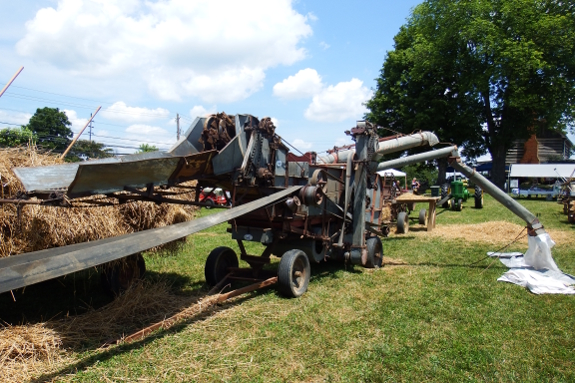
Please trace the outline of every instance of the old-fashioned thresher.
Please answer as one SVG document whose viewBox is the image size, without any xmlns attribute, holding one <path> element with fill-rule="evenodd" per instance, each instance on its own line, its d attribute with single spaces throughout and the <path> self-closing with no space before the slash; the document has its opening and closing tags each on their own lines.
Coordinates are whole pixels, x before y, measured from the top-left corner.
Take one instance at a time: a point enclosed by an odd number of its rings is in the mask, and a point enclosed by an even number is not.
<svg viewBox="0 0 575 383">
<path fill-rule="evenodd" d="M 190 180 L 197 180 L 196 188 L 217 187 L 231 191 L 232 207 L 192 221 L 118 237 L 13 256 L 0 260 L 0 293 L 130 256 L 227 221 L 231 235 L 237 242 L 241 259 L 248 263 L 250 268 L 240 268 L 236 252 L 228 247 L 217 247 L 209 254 L 204 268 L 207 284 L 218 286 L 224 281 L 236 279 L 262 282 L 261 286 L 277 283 L 279 291 L 290 297 L 300 296 L 306 291 L 310 276 L 310 264 L 333 260 L 371 268 L 382 266 L 383 247 L 381 240 L 389 231 L 389 220 L 382 213 L 393 196 L 377 172 L 418 162 L 447 157 L 452 166 L 527 222 L 532 233 L 544 233 L 543 227 L 536 217 L 472 169 L 461 163 L 456 146 L 451 146 L 380 163 L 383 154 L 401 153 L 412 147 L 438 145 L 438 138 L 430 132 L 379 138 L 375 125 L 360 120 L 348 133 L 355 142 L 354 146 L 328 152 L 324 157 L 310 152 L 297 156 L 276 133 L 271 119 L 244 115 L 229 116 L 223 113 L 196 119 L 182 139 L 167 153 L 156 152 L 66 165 L 14 169 L 27 191 L 16 203 L 31 203 L 73 206 L 78 198 L 103 196 L 123 202 L 134 200 L 202 205 L 198 200 L 188 201 L 173 198 L 173 189 Z M 264 245 L 262 255 L 247 254 L 245 241 L 254 241 Z M 281 258 L 276 272 L 266 267 L 272 254 Z"/>
</svg>

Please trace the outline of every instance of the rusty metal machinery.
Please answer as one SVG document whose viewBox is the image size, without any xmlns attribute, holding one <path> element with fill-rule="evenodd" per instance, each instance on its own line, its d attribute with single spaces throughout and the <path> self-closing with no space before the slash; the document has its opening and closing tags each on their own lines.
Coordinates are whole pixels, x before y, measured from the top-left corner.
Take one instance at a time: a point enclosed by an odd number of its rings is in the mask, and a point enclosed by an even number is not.
<svg viewBox="0 0 575 383">
<path fill-rule="evenodd" d="M 14 169 L 27 192 L 19 201 L 29 203 L 46 203 L 73 207 L 79 197 L 93 196 L 95 203 L 100 196 L 116 198 L 120 202 L 132 200 L 148 200 L 160 203 L 186 203 L 200 205 L 199 201 L 184 201 L 172 198 L 166 192 L 166 187 L 177 187 L 188 180 L 197 180 L 197 187 L 220 187 L 231 192 L 233 208 L 194 221 L 125 236 L 19 255 L 0 260 L 0 293 L 125 257 L 226 221 L 231 225 L 228 230 L 240 248 L 240 258 L 251 266 L 248 270 L 238 268 L 238 257 L 232 249 L 219 247 L 213 250 L 207 259 L 205 271 L 207 283 L 217 285 L 228 279 L 251 281 L 270 279 L 269 271 L 262 266 L 270 262 L 270 255 L 281 257 L 277 273 L 278 289 L 287 296 L 298 297 L 306 291 L 310 275 L 310 264 L 331 260 L 344 261 L 370 268 L 381 266 L 383 253 L 381 240 L 390 230 L 382 213 L 390 194 L 377 171 L 391 167 L 399 161 L 404 164 L 448 156 L 453 166 L 525 220 L 533 229 L 544 230 L 535 217 L 479 175 L 460 163 L 456 146 L 380 163 L 381 156 L 419 146 L 432 146 L 438 143 L 437 137 L 428 131 L 406 136 L 379 138 L 375 126 L 363 120 L 347 133 L 355 140 L 355 145 L 330 152 L 324 157 L 312 153 L 296 156 L 275 132 L 275 127 L 269 118 L 259 119 L 250 115 L 228 115 L 221 113 L 195 120 L 181 140 L 167 153 L 156 152 L 68 165 Z M 247 254 L 244 241 L 254 241 L 263 244 L 265 250 L 258 256 Z"/>
</svg>

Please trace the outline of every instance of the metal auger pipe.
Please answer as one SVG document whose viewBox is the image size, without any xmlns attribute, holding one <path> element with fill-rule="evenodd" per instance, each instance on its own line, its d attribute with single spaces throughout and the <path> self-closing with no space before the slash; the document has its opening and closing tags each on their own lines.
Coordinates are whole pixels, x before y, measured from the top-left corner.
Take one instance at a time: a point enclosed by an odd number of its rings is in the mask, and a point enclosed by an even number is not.
<svg viewBox="0 0 575 383">
<path fill-rule="evenodd" d="M 400 168 L 411 164 L 423 162 L 445 157 L 450 156 L 453 152 L 458 150 L 456 145 L 448 147 L 408 156 L 382 162 L 377 165 L 377 171 L 381 171 L 393 168 Z"/>
<path fill-rule="evenodd" d="M 526 222 L 535 232 L 538 235 L 546 233 L 543 226 L 537 217 L 532 213 L 484 177 L 473 169 L 464 164 L 459 161 L 458 154 L 455 150 L 454 157 L 457 156 L 450 164 L 453 168 L 463 174 L 495 199 L 504 206 Z"/>
<path fill-rule="evenodd" d="M 382 157 L 383 155 L 405 150 L 412 148 L 426 145 L 433 146 L 439 142 L 437 136 L 431 132 L 422 132 L 400 137 L 378 142 L 376 153 L 370 161 L 376 161 Z M 349 156 L 353 156 L 355 153 L 355 148 L 339 151 L 318 158 L 318 163 L 332 164 L 333 163 L 346 163 Z"/>
</svg>

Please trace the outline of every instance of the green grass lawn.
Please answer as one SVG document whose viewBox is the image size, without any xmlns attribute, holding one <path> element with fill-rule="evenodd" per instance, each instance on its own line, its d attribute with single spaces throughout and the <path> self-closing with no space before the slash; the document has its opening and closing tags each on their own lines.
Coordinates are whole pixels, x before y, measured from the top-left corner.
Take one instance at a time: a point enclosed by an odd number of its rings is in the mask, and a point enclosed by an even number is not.
<svg viewBox="0 0 575 383">
<path fill-rule="evenodd" d="M 575 382 L 575 296 L 533 295 L 521 287 L 496 281 L 506 270 L 502 265 L 486 260 L 470 265 L 494 249 L 492 245 L 422 236 L 406 235 L 383 239 L 386 266 L 373 271 L 339 264 L 314 265 L 308 292 L 298 299 L 284 299 L 272 289 L 256 292 L 219 306 L 209 314 L 189 320 L 169 330 L 158 332 L 140 342 L 99 350 L 92 346 L 72 352 L 73 361 L 39 380 L 71 381 L 242 382 L 459 382 L 463 381 L 548 382 Z M 238 249 L 223 224 L 191 236 L 178 253 L 146 255 L 149 284 L 170 281 L 173 294 L 187 296 L 205 293 L 203 265 L 211 249 L 223 245 Z M 524 223 L 487 196 L 484 209 L 477 211 L 469 200 L 461 213 L 438 209 L 437 225 L 463 225 L 493 221 Z M 558 203 L 542 200 L 520 200 L 526 207 L 539 216 L 545 227 L 573 232 Z M 575 250 L 571 245 L 559 244 L 552 250 L 558 264 L 565 272 L 575 273 Z M 259 255 L 261 247 L 252 244 L 247 250 Z M 400 265 L 388 264 L 394 260 L 401 260 Z"/>
</svg>

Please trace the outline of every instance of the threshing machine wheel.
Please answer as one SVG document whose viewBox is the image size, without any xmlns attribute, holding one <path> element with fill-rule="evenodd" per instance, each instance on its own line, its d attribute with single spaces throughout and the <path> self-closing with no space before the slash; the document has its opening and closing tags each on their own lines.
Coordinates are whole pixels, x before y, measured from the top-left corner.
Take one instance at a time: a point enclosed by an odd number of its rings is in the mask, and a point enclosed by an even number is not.
<svg viewBox="0 0 575 383">
<path fill-rule="evenodd" d="M 418 222 L 422 225 L 426 225 L 427 221 L 427 212 L 425 208 L 422 208 L 419 212 Z"/>
<path fill-rule="evenodd" d="M 400 234 L 404 234 L 408 232 L 409 230 L 409 223 L 408 214 L 405 212 L 399 212 L 397 218 L 397 233 Z"/>
<path fill-rule="evenodd" d="M 364 267 L 369 268 L 378 268 L 382 266 L 383 254 L 382 244 L 379 237 L 371 237 L 366 240 L 367 250 L 367 261 Z"/>
<path fill-rule="evenodd" d="M 120 260 L 104 265 L 101 274 L 101 280 L 103 288 L 109 293 L 117 296 L 128 289 L 134 282 L 142 278 L 146 270 L 144 257 L 140 254 L 135 254 Z"/>
<path fill-rule="evenodd" d="M 288 251 L 282 255 L 278 269 L 278 289 L 280 293 L 288 297 L 298 297 L 304 294 L 307 289 L 309 283 L 311 271 L 310 264 L 306 254 L 301 250 L 296 249 Z"/>
<path fill-rule="evenodd" d="M 476 209 L 480 209 L 483 208 L 483 193 L 482 189 L 478 186 L 475 186 L 475 191 L 474 195 L 475 203 L 475 207 Z"/>
<path fill-rule="evenodd" d="M 441 185 L 441 200 L 442 200 L 448 196 L 449 192 L 449 186 L 448 184 L 445 184 Z M 442 204 L 443 209 L 444 208 L 449 208 L 449 200 Z"/>
<path fill-rule="evenodd" d="M 222 280 L 229 273 L 228 268 L 237 268 L 239 264 L 235 251 L 228 247 L 222 247 L 218 247 L 211 251 L 206 261 L 205 268 L 205 275 L 206 281 L 210 286 L 214 286 Z"/>
</svg>

